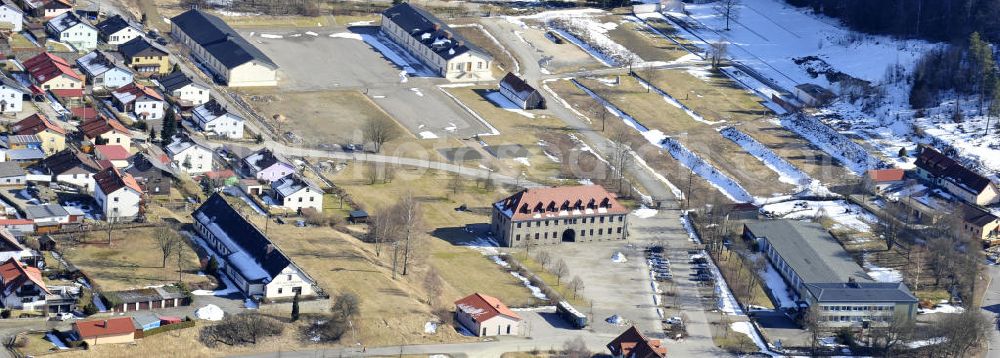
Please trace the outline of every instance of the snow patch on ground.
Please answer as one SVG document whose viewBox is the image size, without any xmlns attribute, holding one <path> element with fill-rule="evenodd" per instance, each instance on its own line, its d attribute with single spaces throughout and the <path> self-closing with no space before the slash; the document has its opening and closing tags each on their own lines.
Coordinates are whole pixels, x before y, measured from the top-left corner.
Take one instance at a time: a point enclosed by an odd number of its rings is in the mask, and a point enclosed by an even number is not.
<svg viewBox="0 0 1000 358">
<path fill-rule="evenodd" d="M 797 306 L 790 292 L 792 292 L 778 271 L 773 266 L 770 262 L 766 262 L 765 270 L 761 274 L 764 282 L 770 291 L 773 297 L 777 300 L 776 304 L 782 308 L 796 308 Z M 760 259 L 766 260 L 765 258 L 761 257 Z"/>
<path fill-rule="evenodd" d="M 752 322 L 747 322 L 735 322 L 731 323 L 730 327 L 734 332 L 738 332 L 746 335 L 751 338 L 751 339 L 761 352 L 768 355 L 775 356 L 775 355 L 771 353 L 769 348 L 762 338 L 752 326 Z"/>
<path fill-rule="evenodd" d="M 725 122 L 724 120 L 718 121 L 710 121 L 706 119 L 692 110 L 664 91 L 653 85 L 638 77 L 635 77 L 639 82 L 642 87 L 653 90 L 659 94 L 667 103 L 675 107 L 683 110 L 688 116 L 694 120 L 705 124 L 712 125 L 720 124 Z"/>
<path fill-rule="evenodd" d="M 933 308 L 927 309 L 919 309 L 918 307 L 918 312 L 922 314 L 938 313 L 953 314 L 957 314 L 962 313 L 966 310 L 964 308 L 947 303 L 947 300 L 943 300 L 943 301 L 937 304 Z"/>
<path fill-rule="evenodd" d="M 650 218 L 654 216 L 658 213 L 658 210 L 644 207 L 640 208 L 633 211 L 633 215 L 643 219 Z"/>
<path fill-rule="evenodd" d="M 423 139 L 438 139 L 439 137 L 434 133 L 430 131 L 423 131 L 419 133 L 419 136 Z"/>
<path fill-rule="evenodd" d="M 223 319 L 224 315 L 224 311 L 219 307 L 213 304 L 209 304 L 195 311 L 196 317 L 200 319 L 212 321 L 218 321 Z"/>
<path fill-rule="evenodd" d="M 861 232 L 871 232 L 873 223 L 877 223 L 878 219 L 874 215 L 857 205 L 841 200 L 819 201 L 792 200 L 788 201 L 764 205 L 760 211 L 767 216 L 787 219 L 806 220 L 822 217 L 827 217 L 836 222 L 833 229 L 849 229 Z"/>
<path fill-rule="evenodd" d="M 503 109 L 511 112 L 516 113 L 528 118 L 535 118 L 535 115 L 524 110 L 519 107 L 514 103 L 504 96 L 498 91 L 491 91 L 484 97 L 497 106 Z"/>
<path fill-rule="evenodd" d="M 332 38 L 341 38 L 359 40 L 364 41 L 380 53 L 387 59 L 404 70 L 408 75 L 415 76 L 432 77 L 436 75 L 425 68 L 419 61 L 403 51 L 395 49 L 395 45 L 389 45 L 390 41 L 384 41 L 378 36 L 345 32 L 341 32 L 328 35 Z"/>
<path fill-rule="evenodd" d="M 533 285 L 528 278 L 525 277 L 515 271 L 511 271 L 510 274 L 521 281 L 531 292 L 534 297 L 541 300 L 548 300 L 548 298 L 542 291 L 539 287 Z"/>
<path fill-rule="evenodd" d="M 531 166 L 531 164 L 527 157 L 516 157 L 518 158 L 513 158 L 514 161 L 524 166 L 529 167 Z"/>
<path fill-rule="evenodd" d="M 433 321 L 429 321 L 425 323 L 424 328 L 424 333 L 428 334 L 432 334 L 436 333 L 438 323 Z"/>
<path fill-rule="evenodd" d="M 896 269 L 879 267 L 868 260 L 868 253 L 863 256 L 863 267 L 870 277 L 874 280 L 880 282 L 902 282 L 903 278 L 901 273 Z"/>
<path fill-rule="evenodd" d="M 497 242 L 492 238 L 477 237 L 470 241 L 460 243 L 461 246 L 465 246 L 473 249 L 485 255 L 497 255 L 500 253 L 497 249 L 499 246 Z"/>
<path fill-rule="evenodd" d="M 617 263 L 623 263 L 628 261 L 624 254 L 620 252 L 615 252 L 612 256 L 611 261 Z"/>
<path fill-rule="evenodd" d="M 736 143 L 748 153 L 760 161 L 779 175 L 779 181 L 798 186 L 800 191 L 813 180 L 812 178 L 781 157 L 777 155 L 767 147 L 750 136 L 740 131 L 734 127 L 724 127 L 718 131 L 724 137 Z"/>
</svg>

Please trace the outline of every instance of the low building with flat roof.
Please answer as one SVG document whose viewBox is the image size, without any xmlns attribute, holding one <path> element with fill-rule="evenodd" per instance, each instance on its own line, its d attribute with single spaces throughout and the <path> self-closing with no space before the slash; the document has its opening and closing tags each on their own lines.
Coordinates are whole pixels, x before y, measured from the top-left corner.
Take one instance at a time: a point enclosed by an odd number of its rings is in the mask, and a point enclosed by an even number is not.
<svg viewBox="0 0 1000 358">
<path fill-rule="evenodd" d="M 790 220 L 750 221 L 744 224 L 744 238 L 755 243 L 797 295 L 801 306 L 819 306 L 821 324 L 827 327 L 859 327 L 865 325 L 885 325 L 896 317 L 913 318 L 916 312 L 917 299 L 902 282 L 874 282 L 843 248 L 836 239 L 819 224 Z"/>
</svg>

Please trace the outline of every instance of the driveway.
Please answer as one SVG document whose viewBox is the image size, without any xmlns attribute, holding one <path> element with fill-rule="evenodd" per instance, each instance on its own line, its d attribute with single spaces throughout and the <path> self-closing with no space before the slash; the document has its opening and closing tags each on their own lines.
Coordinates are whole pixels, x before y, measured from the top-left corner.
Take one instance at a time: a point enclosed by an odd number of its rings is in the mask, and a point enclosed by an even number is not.
<svg viewBox="0 0 1000 358">
<path fill-rule="evenodd" d="M 981 309 L 983 314 L 987 315 L 991 322 L 995 322 L 1000 313 L 1000 266 L 994 265 L 989 265 L 986 270 L 990 277 L 990 283 L 984 295 Z M 992 325 L 988 342 L 988 351 L 984 356 L 989 357 L 1000 356 L 1000 325 L 996 324 Z"/>
</svg>

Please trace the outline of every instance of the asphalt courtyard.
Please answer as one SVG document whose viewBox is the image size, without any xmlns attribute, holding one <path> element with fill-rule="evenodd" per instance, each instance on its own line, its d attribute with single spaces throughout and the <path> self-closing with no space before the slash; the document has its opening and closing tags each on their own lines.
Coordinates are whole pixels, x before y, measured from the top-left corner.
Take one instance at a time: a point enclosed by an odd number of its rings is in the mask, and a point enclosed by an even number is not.
<svg viewBox="0 0 1000 358">
<path fill-rule="evenodd" d="M 361 39 L 362 36 L 375 36 L 379 30 L 375 27 L 334 28 L 270 31 L 258 29 L 240 31 L 240 33 L 267 55 L 279 66 L 279 92 L 339 90 L 353 89 L 362 91 L 418 138 L 443 138 L 450 136 L 461 138 L 470 138 L 477 134 L 491 133 L 489 126 L 467 110 L 437 87 L 450 81 L 435 77 L 409 77 L 403 80 L 400 75 L 403 70 L 386 56 Z"/>
</svg>

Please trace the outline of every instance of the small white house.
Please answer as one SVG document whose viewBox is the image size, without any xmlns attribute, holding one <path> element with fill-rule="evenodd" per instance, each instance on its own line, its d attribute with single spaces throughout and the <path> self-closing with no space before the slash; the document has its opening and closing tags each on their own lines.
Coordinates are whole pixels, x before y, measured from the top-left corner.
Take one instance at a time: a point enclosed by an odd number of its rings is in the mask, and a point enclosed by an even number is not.
<svg viewBox="0 0 1000 358">
<path fill-rule="evenodd" d="M 479 337 L 509 335 L 520 335 L 521 317 L 514 312 L 497 298 L 480 293 L 476 293 L 456 301 L 455 321 Z"/>
<path fill-rule="evenodd" d="M 133 82 L 116 90 L 112 94 L 112 102 L 119 111 L 131 114 L 137 119 L 148 121 L 158 121 L 164 118 L 166 104 L 161 94 L 157 92 L 154 88 Z"/>
<path fill-rule="evenodd" d="M 169 96 L 173 98 L 173 101 L 182 107 L 190 107 L 199 106 L 210 101 L 210 91 L 208 86 L 203 83 L 196 81 L 181 71 L 176 71 L 156 80 L 163 91 Z"/>
<path fill-rule="evenodd" d="M 0 114 L 7 114 L 18 113 L 22 111 L 23 100 L 24 96 L 28 94 L 27 90 L 16 80 L 0 75 Z"/>
<path fill-rule="evenodd" d="M 200 174 L 213 170 L 213 153 L 211 149 L 186 137 L 180 137 L 166 147 L 166 151 L 174 166 L 190 174 Z"/>
<path fill-rule="evenodd" d="M 231 139 L 242 139 L 244 134 L 244 119 L 238 115 L 229 110 L 213 99 L 202 105 L 196 108 L 192 112 L 194 121 L 198 128 L 205 132 L 213 133 L 217 135 Z"/>
<path fill-rule="evenodd" d="M 95 50 L 86 55 L 79 58 L 76 62 L 78 66 L 85 75 L 86 81 L 90 84 L 94 90 L 109 89 L 117 89 L 133 82 L 134 78 L 134 74 L 131 69 L 124 65 L 123 61 L 117 54 L 98 50 Z"/>
<path fill-rule="evenodd" d="M 135 38 L 143 35 L 140 25 L 132 23 L 125 19 L 120 15 L 115 15 L 101 22 L 96 25 L 101 40 L 108 44 L 115 45 L 119 45 L 127 42 Z"/>
<path fill-rule="evenodd" d="M 21 32 L 23 25 L 23 20 L 24 14 L 19 7 L 10 2 L 2 2 L 0 5 L 0 28 L 9 28 L 14 32 Z"/>
<path fill-rule="evenodd" d="M 125 221 L 131 221 L 139 215 L 143 191 L 136 181 L 130 174 L 122 172 L 117 168 L 110 167 L 93 176 L 96 183 L 94 198 L 101 207 L 105 219 L 110 222 Z"/>
<path fill-rule="evenodd" d="M 275 204 L 291 210 L 299 211 L 304 208 L 313 208 L 318 212 L 322 212 L 323 192 L 316 184 L 296 174 L 292 174 L 271 183 L 272 193 L 274 197 Z"/>
<path fill-rule="evenodd" d="M 57 41 L 69 44 L 73 46 L 79 51 L 90 51 L 97 47 L 98 32 L 96 28 L 88 23 L 82 20 L 75 14 L 71 12 L 66 12 L 48 21 L 45 26 L 46 30 L 50 37 Z"/>
</svg>

